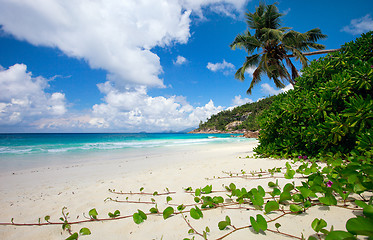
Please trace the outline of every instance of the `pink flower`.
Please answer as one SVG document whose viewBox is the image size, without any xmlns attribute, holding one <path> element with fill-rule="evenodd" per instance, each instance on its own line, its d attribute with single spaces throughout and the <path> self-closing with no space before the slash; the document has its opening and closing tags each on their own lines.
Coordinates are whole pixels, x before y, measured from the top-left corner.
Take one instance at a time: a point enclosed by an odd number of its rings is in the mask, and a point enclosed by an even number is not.
<svg viewBox="0 0 373 240">
<path fill-rule="evenodd" d="M 303 159 L 307 159 L 308 157 L 307 156 L 303 156 Z"/>
<path fill-rule="evenodd" d="M 333 183 L 333 182 L 329 180 L 326 184 L 327 187 L 331 187 Z"/>
<path fill-rule="evenodd" d="M 302 159 L 302 156 L 298 156 L 299 159 Z"/>
</svg>

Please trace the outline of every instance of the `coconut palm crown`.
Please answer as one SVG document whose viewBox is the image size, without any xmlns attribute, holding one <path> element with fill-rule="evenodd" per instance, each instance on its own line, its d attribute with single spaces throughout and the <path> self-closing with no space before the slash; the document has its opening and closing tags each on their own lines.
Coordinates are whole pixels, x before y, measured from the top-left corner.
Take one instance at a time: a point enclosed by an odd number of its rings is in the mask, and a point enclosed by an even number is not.
<svg viewBox="0 0 373 240">
<path fill-rule="evenodd" d="M 255 30 L 253 36 L 248 29 L 244 34 L 238 34 L 233 42 L 230 46 L 233 50 L 237 48 L 242 48 L 246 50 L 249 55 L 241 67 L 236 71 L 235 78 L 243 81 L 245 78 L 245 74 L 249 68 L 256 67 L 250 86 L 246 93 L 251 94 L 252 89 L 261 79 L 261 75 L 265 74 L 274 81 L 276 87 L 281 88 L 285 87 L 285 80 L 294 85 L 299 74 L 297 70 L 290 59 L 293 56 L 300 61 L 303 67 L 307 65 L 307 60 L 303 53 L 310 50 L 310 48 L 320 50 L 325 48 L 324 45 L 315 43 L 320 39 L 324 39 L 328 36 L 322 34 L 320 29 L 316 28 L 304 33 L 294 31 L 287 27 L 281 27 L 281 22 L 280 17 L 285 14 L 280 14 L 276 4 L 266 5 L 261 2 L 254 13 L 246 13 L 246 21 L 249 28 Z M 287 70 L 286 66 L 291 69 L 291 75 Z"/>
</svg>

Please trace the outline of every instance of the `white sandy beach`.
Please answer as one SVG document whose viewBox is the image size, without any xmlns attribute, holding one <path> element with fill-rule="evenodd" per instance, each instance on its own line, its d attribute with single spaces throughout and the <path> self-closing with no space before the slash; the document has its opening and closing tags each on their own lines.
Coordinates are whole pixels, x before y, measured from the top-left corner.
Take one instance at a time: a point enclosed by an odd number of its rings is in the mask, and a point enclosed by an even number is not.
<svg viewBox="0 0 373 240">
<path fill-rule="evenodd" d="M 37 223 L 39 218 L 49 215 L 51 222 L 59 222 L 62 207 L 67 207 L 70 214 L 70 221 L 85 219 L 90 209 L 96 208 L 100 218 L 108 218 L 107 214 L 118 209 L 122 216 L 134 214 L 139 209 L 147 213 L 154 204 L 139 204 L 104 201 L 107 197 L 120 200 L 147 201 L 154 197 L 160 212 L 167 207 L 166 196 L 118 195 L 109 192 L 108 189 L 126 192 L 137 192 L 143 187 L 145 192 L 164 192 L 166 188 L 177 193 L 169 195 L 172 199 L 169 204 L 194 204 L 192 195 L 184 192 L 184 188 L 190 187 L 194 189 L 212 184 L 214 190 L 224 190 L 223 185 L 228 185 L 233 181 L 239 188 L 244 187 L 248 190 L 259 185 L 266 187 L 269 180 L 250 180 L 238 178 L 217 179 L 226 176 L 222 171 L 239 172 L 243 170 L 247 172 L 284 166 L 286 161 L 280 160 L 245 158 L 253 155 L 253 149 L 258 141 L 233 143 L 170 147 L 162 150 L 156 149 L 130 154 L 126 156 L 106 156 L 110 161 L 95 159 L 85 162 L 71 162 L 67 165 L 56 165 L 33 169 L 0 173 L 0 222 L 10 222 L 13 217 L 15 223 Z M 89 236 L 83 236 L 78 239 L 180 239 L 193 237 L 187 233 L 189 228 L 180 215 L 175 215 L 164 221 L 161 215 L 153 215 L 140 225 L 135 224 L 131 218 L 101 222 L 94 222 L 72 225 L 73 233 L 84 227 L 88 227 L 93 233 Z M 307 213 L 296 216 L 288 215 L 276 221 L 282 225 L 281 231 L 300 237 L 302 232 L 306 238 L 314 233 L 310 226 L 315 217 L 323 218 L 337 229 L 344 229 L 346 220 L 354 216 L 352 211 L 334 207 L 313 207 Z M 204 212 L 204 218 L 199 220 L 188 218 L 195 229 L 201 232 L 208 226 L 211 231 L 207 239 L 216 239 L 229 232 L 229 230 L 219 231 L 217 224 L 229 215 L 235 228 L 250 225 L 249 217 L 263 212 L 241 209 L 236 210 L 219 208 Z M 0 239 L 64 239 L 69 236 L 67 232 L 63 232 L 60 225 L 34 226 L 30 227 L 0 226 Z M 256 234 L 247 228 L 234 233 L 223 239 L 292 239 L 281 235 L 269 232 Z M 268 220 L 277 217 L 278 213 L 271 213 L 266 216 Z M 280 187 L 289 180 L 279 179 Z M 273 222 L 268 224 L 271 230 L 276 230 Z M 198 235 L 195 239 L 202 239 Z M 226 196 L 224 192 L 220 196 Z"/>
</svg>

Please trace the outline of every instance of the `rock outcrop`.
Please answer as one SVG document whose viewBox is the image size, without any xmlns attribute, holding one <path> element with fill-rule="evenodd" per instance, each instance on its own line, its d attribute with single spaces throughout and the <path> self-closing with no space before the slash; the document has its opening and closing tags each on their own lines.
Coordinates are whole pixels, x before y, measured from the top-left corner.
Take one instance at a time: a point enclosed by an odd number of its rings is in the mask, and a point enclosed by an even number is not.
<svg viewBox="0 0 373 240">
<path fill-rule="evenodd" d="M 259 131 L 248 131 L 245 129 L 229 131 L 225 131 L 213 129 L 196 129 L 187 133 L 192 134 L 243 134 L 239 136 L 236 137 L 256 138 L 258 138 L 259 134 Z"/>
<path fill-rule="evenodd" d="M 258 138 L 259 136 L 259 131 L 246 131 L 248 132 L 244 133 L 244 137 L 249 138 Z"/>
<path fill-rule="evenodd" d="M 229 131 L 241 125 L 242 123 L 242 121 L 234 121 L 230 123 L 225 126 L 225 128 L 228 132 Z"/>
</svg>

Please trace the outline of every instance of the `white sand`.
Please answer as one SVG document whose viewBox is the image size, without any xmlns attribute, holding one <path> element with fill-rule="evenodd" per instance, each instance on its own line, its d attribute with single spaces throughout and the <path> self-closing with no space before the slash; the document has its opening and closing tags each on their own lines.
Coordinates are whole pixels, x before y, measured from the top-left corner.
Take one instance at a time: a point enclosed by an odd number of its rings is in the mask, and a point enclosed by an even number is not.
<svg viewBox="0 0 373 240">
<path fill-rule="evenodd" d="M 46 215 L 52 216 L 50 222 L 59 222 L 62 207 L 66 206 L 70 214 L 70 221 L 85 219 L 90 209 L 97 208 L 99 218 L 107 218 L 107 213 L 120 210 L 121 216 L 134 214 L 138 209 L 147 212 L 155 205 L 111 202 L 103 202 L 108 197 L 121 200 L 149 201 L 154 197 L 161 212 L 166 208 L 166 196 L 118 195 L 109 192 L 108 189 L 126 192 L 137 192 L 144 186 L 144 192 L 164 192 L 166 188 L 177 193 L 169 195 L 173 200 L 169 203 L 180 204 L 193 204 L 193 195 L 183 192 L 185 187 L 197 188 L 213 184 L 213 190 L 224 190 L 223 185 L 228 185 L 233 181 L 239 188 L 244 187 L 248 190 L 259 185 L 266 186 L 269 180 L 248 180 L 237 178 L 216 179 L 227 176 L 222 171 L 240 172 L 242 168 L 245 172 L 284 166 L 286 161 L 246 158 L 246 156 L 253 155 L 253 149 L 258 142 L 246 142 L 208 145 L 170 147 L 167 151 L 155 149 L 122 156 L 106 156 L 112 160 L 93 159 L 88 162 L 69 163 L 69 165 L 54 166 L 11 172 L 0 173 L 0 222 L 9 222 L 13 217 L 15 223 L 37 223 L 39 218 L 43 220 Z M 189 228 L 180 214 L 165 220 L 160 216 L 151 215 L 144 223 L 136 225 L 131 218 L 111 221 L 85 223 L 71 226 L 74 232 L 85 226 L 92 230 L 92 235 L 79 238 L 81 239 L 180 239 L 193 237 L 187 233 Z M 322 218 L 337 229 L 344 229 L 346 220 L 354 216 L 352 211 L 334 207 L 313 207 L 306 213 L 298 216 L 288 215 L 276 221 L 282 224 L 280 230 L 300 237 L 302 232 L 306 238 L 314 233 L 310 226 L 315 217 Z M 217 239 L 230 231 L 220 231 L 217 226 L 218 222 L 224 220 L 225 216 L 229 215 L 235 228 L 250 225 L 249 218 L 261 212 L 241 209 L 235 210 L 218 208 L 204 212 L 204 218 L 200 220 L 189 219 L 192 226 L 201 232 L 207 226 L 211 229 L 208 239 Z M 26 227 L 0 226 L 0 239 L 66 239 L 69 235 L 63 232 L 60 225 Z M 281 235 L 268 232 L 257 234 L 248 228 L 234 233 L 224 239 L 291 239 Z M 278 213 L 272 213 L 266 216 L 268 220 L 277 217 Z M 279 179 L 280 185 L 284 185 L 289 180 Z M 269 223 L 269 228 L 275 230 L 274 223 Z M 225 193 L 218 193 L 226 198 Z M 198 235 L 195 239 L 202 239 Z M 212 180 L 205 179 L 216 177 Z"/>
</svg>

